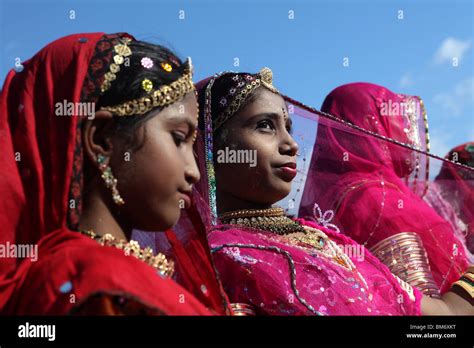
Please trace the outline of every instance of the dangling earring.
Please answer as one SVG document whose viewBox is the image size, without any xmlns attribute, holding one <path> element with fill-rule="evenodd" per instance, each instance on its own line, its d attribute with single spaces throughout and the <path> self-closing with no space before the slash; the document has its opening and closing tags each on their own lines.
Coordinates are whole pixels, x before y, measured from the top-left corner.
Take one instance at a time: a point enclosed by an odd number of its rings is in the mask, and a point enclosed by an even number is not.
<svg viewBox="0 0 474 348">
<path fill-rule="evenodd" d="M 123 205 L 124 201 L 120 195 L 117 189 L 117 179 L 113 176 L 111 168 L 106 163 L 106 157 L 98 153 L 97 160 L 99 165 L 99 169 L 102 173 L 101 177 L 105 180 L 106 187 L 112 190 L 112 196 L 115 204 L 119 205 Z"/>
</svg>

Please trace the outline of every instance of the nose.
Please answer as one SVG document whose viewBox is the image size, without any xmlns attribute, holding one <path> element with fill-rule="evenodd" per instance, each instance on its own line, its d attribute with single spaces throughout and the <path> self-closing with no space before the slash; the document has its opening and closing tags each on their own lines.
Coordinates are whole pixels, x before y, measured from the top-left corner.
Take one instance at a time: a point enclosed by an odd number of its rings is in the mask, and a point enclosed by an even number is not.
<svg viewBox="0 0 474 348">
<path fill-rule="evenodd" d="M 299 146 L 298 145 L 294 139 L 288 131 L 285 131 L 285 134 L 280 146 L 280 152 L 281 154 L 286 155 L 293 157 L 298 153 Z"/>
<path fill-rule="evenodd" d="M 198 182 L 200 178 L 200 173 L 194 156 L 193 151 L 188 151 L 187 156 L 186 154 L 185 173 L 185 178 L 187 182 L 191 185 L 192 185 Z"/>
</svg>

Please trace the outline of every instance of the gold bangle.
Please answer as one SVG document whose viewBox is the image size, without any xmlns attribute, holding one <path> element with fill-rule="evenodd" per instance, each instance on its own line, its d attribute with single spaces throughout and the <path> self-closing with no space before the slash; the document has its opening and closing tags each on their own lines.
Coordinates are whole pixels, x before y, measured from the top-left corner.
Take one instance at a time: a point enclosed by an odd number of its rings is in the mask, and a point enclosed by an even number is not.
<svg viewBox="0 0 474 348">
<path fill-rule="evenodd" d="M 472 281 L 473 283 L 474 281 L 474 273 L 468 272 L 464 274 L 463 277 L 465 277 Z"/>
<path fill-rule="evenodd" d="M 472 305 L 474 306 L 474 288 L 471 284 L 461 279 L 452 284 L 451 291 L 455 293 L 466 300 Z"/>
<path fill-rule="evenodd" d="M 231 303 L 231 307 L 233 311 L 233 315 L 236 316 L 255 316 L 256 314 L 252 306 L 244 303 Z"/>
</svg>

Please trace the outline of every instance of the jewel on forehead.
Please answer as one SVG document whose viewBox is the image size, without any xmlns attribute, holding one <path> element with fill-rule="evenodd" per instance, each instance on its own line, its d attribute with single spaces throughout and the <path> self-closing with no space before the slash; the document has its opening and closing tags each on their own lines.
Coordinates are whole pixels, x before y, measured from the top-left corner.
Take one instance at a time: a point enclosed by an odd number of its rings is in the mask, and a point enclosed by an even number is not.
<svg viewBox="0 0 474 348">
<path fill-rule="evenodd" d="M 165 62 L 161 63 L 161 67 L 164 68 L 162 69 L 168 72 L 171 72 L 172 70 L 172 66 L 168 63 L 163 63 Z"/>
<path fill-rule="evenodd" d="M 141 60 L 141 64 L 144 68 L 149 69 L 151 69 L 152 68 L 154 64 L 152 60 L 148 57 L 143 57 Z"/>
<path fill-rule="evenodd" d="M 153 85 L 152 81 L 151 81 L 148 79 L 144 79 L 142 82 L 142 88 L 148 93 L 153 89 Z"/>
</svg>

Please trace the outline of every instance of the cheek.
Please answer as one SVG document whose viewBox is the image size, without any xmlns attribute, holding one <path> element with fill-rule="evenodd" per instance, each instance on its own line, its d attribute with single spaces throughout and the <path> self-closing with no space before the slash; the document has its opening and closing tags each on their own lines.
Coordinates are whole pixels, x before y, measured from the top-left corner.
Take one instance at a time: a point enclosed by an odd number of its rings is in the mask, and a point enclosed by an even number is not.
<svg viewBox="0 0 474 348">
<path fill-rule="evenodd" d="M 257 162 L 257 167 L 260 171 L 267 172 L 271 171 L 272 164 L 276 162 L 276 157 L 278 157 L 278 147 L 274 146 L 273 142 L 269 141 L 267 142 L 262 142 L 263 146 L 259 146 L 256 150 Z"/>
<path fill-rule="evenodd" d="M 156 193 L 160 192 L 163 193 L 170 191 L 176 191 L 176 185 L 173 185 L 173 181 L 176 181 L 180 176 L 184 176 L 184 169 L 180 164 L 180 154 L 176 146 L 173 141 L 166 138 L 167 134 L 163 134 L 150 134 L 150 139 L 139 154 L 140 158 L 136 165 L 143 166 L 140 170 L 142 177 L 137 177 L 136 180 L 148 183 L 145 187 L 147 190 L 151 190 Z"/>
</svg>

